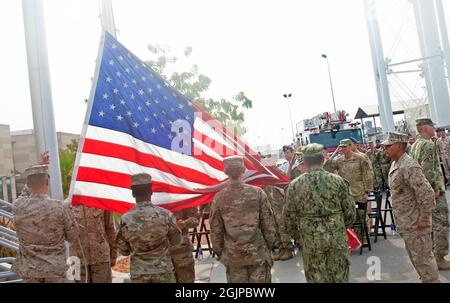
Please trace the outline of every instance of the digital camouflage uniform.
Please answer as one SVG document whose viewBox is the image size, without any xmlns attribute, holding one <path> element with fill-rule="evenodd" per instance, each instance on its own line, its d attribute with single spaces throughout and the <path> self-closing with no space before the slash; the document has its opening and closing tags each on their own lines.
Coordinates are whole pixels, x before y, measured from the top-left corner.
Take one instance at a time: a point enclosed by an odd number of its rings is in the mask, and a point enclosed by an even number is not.
<svg viewBox="0 0 450 303">
<path fill-rule="evenodd" d="M 405 247 L 412 263 L 421 278 L 422 282 L 439 282 L 439 274 L 438 269 L 432 248 L 431 227 L 420 231 L 417 227 L 419 219 L 432 220 L 432 212 L 435 206 L 434 191 L 426 179 L 419 164 L 408 155 L 404 153 L 399 160 L 393 162 L 389 174 L 389 184 L 392 200 L 393 209 L 398 231 L 400 235 L 405 241 Z M 408 137 L 405 135 L 399 135 L 389 133 L 388 140 L 382 143 L 386 143 L 393 144 L 399 142 L 407 142 Z"/>
<path fill-rule="evenodd" d="M 307 282 L 312 283 L 324 282 L 329 283 L 349 282 L 349 265 L 348 244 L 346 228 L 353 224 L 356 214 L 352 196 L 350 194 L 348 183 L 341 177 L 328 172 L 321 168 L 314 168 L 309 170 L 289 185 L 286 196 L 286 205 L 284 211 L 284 218 L 287 231 L 291 237 L 300 239 L 302 247 L 302 255 Z M 308 153 L 314 154 L 315 148 L 320 152 L 320 144 L 317 148 L 316 144 L 312 144 L 304 149 L 305 159 Z"/>
<path fill-rule="evenodd" d="M 449 251 L 449 222 L 448 205 L 445 193 L 443 174 L 440 166 L 438 153 L 436 144 L 430 139 L 426 139 L 420 136 L 419 135 L 416 141 L 411 148 L 411 155 L 413 159 L 417 161 L 420 165 L 426 178 L 435 192 L 440 192 L 441 194 L 436 200 L 436 206 L 433 211 L 432 220 L 433 251 L 436 258 L 440 259 L 447 255 Z"/>
<path fill-rule="evenodd" d="M 143 202 L 136 202 L 136 206 L 127 213 L 122 216 L 119 229 L 116 238 L 116 244 L 120 251 L 124 256 L 131 255 L 131 263 L 130 272 L 132 283 L 175 283 L 175 277 L 172 263 L 169 252 L 169 247 L 179 245 L 182 240 L 181 232 L 177 229 L 175 216 L 169 211 L 154 205 L 149 201 Z"/>
<path fill-rule="evenodd" d="M 447 137 L 443 138 L 439 138 L 436 142 L 436 146 L 437 144 L 439 154 L 443 165 L 445 174 L 448 181 L 450 181 L 450 137 L 445 136 Z"/>
<path fill-rule="evenodd" d="M 391 164 L 392 161 L 391 160 L 387 154 L 382 150 L 380 150 L 379 153 L 380 162 L 382 173 L 383 184 L 387 187 L 388 185 L 388 177 Z"/>
<path fill-rule="evenodd" d="M 65 281 L 67 268 L 66 257 L 66 253 L 64 241 L 79 243 L 79 232 L 75 221 L 68 208 L 60 201 L 52 199 L 47 195 L 41 194 L 30 194 L 29 196 L 23 195 L 14 201 L 12 211 L 14 218 L 14 223 L 19 243 L 19 250 L 15 262 L 12 267 L 12 271 L 18 274 L 25 282 L 34 283 L 59 283 Z M 48 169 L 47 165 L 35 165 L 26 170 L 28 175 L 44 173 L 47 173 Z"/>
<path fill-rule="evenodd" d="M 367 151 L 367 155 L 370 161 L 371 161 L 374 177 L 374 181 L 373 182 L 375 191 L 376 190 L 381 191 L 383 183 L 382 169 L 381 166 L 380 157 L 380 153 L 381 152 L 376 149 L 371 149 Z"/>
<path fill-rule="evenodd" d="M 192 208 L 185 209 L 175 212 L 174 214 L 177 220 L 182 220 L 186 222 L 186 227 L 181 230 L 182 236 L 182 242 L 177 246 L 171 246 L 169 249 L 175 271 L 176 281 L 179 283 L 195 283 L 195 261 L 193 255 L 193 246 L 188 233 L 189 228 L 193 228 L 198 226 L 199 222 L 199 213 L 197 207 Z"/>
<path fill-rule="evenodd" d="M 285 225 L 284 221 L 282 217 L 283 208 L 285 204 L 284 196 L 273 186 L 265 186 L 264 190 L 271 205 L 275 218 L 279 238 L 280 249 L 287 249 L 291 250 L 292 246 L 291 237 L 287 234 Z"/>
<path fill-rule="evenodd" d="M 82 205 L 77 205 L 75 206 L 69 206 L 76 221 L 80 232 L 80 236 L 83 252 L 71 243 L 70 255 L 77 256 L 81 262 L 81 278 L 78 282 L 84 283 L 86 281 L 90 283 L 111 283 L 112 279 L 111 262 L 117 258 L 117 253 L 115 241 L 115 237 L 116 233 L 114 223 L 113 212 L 89 207 Z M 86 267 L 88 272 L 86 280 Z"/>
<path fill-rule="evenodd" d="M 269 202 L 266 195 L 262 189 L 241 182 L 232 183 L 216 194 L 211 206 L 210 226 L 213 249 L 220 262 L 224 264 L 227 270 L 227 282 L 232 283 L 271 283 L 271 269 L 273 262 L 271 256 L 271 250 L 278 245 L 275 219 Z"/>
</svg>

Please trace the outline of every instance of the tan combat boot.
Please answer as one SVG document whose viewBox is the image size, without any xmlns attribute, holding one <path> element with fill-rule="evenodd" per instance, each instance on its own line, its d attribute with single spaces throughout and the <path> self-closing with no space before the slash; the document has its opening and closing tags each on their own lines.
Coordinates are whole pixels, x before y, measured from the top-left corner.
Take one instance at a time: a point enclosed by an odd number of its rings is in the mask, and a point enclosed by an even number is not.
<svg viewBox="0 0 450 303">
<path fill-rule="evenodd" d="M 450 270 L 450 261 L 445 259 L 446 258 L 442 257 L 440 258 L 436 258 L 436 262 L 439 270 Z"/>
<path fill-rule="evenodd" d="M 292 250 L 290 249 L 282 249 L 277 257 L 278 257 L 277 260 L 283 261 L 288 260 L 292 258 L 293 258 Z"/>
</svg>

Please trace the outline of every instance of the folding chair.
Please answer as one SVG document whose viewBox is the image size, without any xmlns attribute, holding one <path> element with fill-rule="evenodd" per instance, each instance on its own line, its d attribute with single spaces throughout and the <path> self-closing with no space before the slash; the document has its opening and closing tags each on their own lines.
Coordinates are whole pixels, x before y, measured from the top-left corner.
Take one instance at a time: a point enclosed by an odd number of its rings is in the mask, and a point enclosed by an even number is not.
<svg viewBox="0 0 450 303">
<path fill-rule="evenodd" d="M 354 230 L 359 230 L 358 236 L 362 234 L 363 239 L 361 239 L 362 244 L 360 250 L 360 256 L 363 252 L 363 248 L 367 246 L 370 252 L 371 250 L 371 242 L 369 232 L 366 221 L 367 213 L 367 207 L 365 202 L 356 202 L 356 209 L 358 210 L 362 210 L 363 215 L 361 219 L 361 222 L 357 222 L 352 225 L 354 226 L 352 226 Z M 364 242 L 368 242 L 365 245 Z"/>
</svg>

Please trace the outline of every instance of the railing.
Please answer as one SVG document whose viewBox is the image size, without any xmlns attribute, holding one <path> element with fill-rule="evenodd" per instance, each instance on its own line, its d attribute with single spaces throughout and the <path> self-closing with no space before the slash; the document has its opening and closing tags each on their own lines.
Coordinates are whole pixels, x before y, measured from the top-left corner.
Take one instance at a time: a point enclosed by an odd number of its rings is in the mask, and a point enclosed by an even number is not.
<svg viewBox="0 0 450 303">
<path fill-rule="evenodd" d="M 18 283 L 23 281 L 17 276 L 17 274 L 11 271 L 11 264 L 15 261 L 15 257 L 6 257 L 4 258 L 0 258 L 0 283 Z M 13 251 L 18 251 L 18 240 L 16 232 L 4 226 L 0 226 L 0 247 L 3 247 Z M 11 212 L 12 208 L 12 203 L 5 201 L 0 199 L 0 216 L 8 219 L 13 221 L 13 216 Z"/>
</svg>

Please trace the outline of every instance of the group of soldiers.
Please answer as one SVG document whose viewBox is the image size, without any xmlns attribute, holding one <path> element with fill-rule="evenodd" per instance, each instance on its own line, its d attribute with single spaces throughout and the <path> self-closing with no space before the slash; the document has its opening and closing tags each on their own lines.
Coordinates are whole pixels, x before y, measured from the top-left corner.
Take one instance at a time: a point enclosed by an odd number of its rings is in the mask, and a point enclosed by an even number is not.
<svg viewBox="0 0 450 303">
<path fill-rule="evenodd" d="M 112 283 L 112 269 L 115 265 L 118 254 L 125 256 L 131 255 L 131 281 L 136 282 L 168 282 L 191 283 L 195 281 L 194 259 L 192 253 L 193 247 L 188 235 L 188 229 L 198 225 L 199 219 L 197 208 L 191 208 L 172 213 L 151 203 L 151 176 L 147 174 L 139 174 L 131 176 L 131 189 L 137 205 L 121 218 L 120 229 L 116 231 L 113 212 L 82 205 L 72 205 L 67 201 L 63 202 L 52 199 L 48 196 L 49 184 L 48 164 L 49 160 L 48 153 L 43 153 L 38 164 L 26 169 L 27 182 L 21 195 L 13 204 L 14 222 L 19 241 L 19 251 L 12 270 L 28 283 L 59 283 L 68 282 L 71 278 L 74 282 L 99 283 Z M 75 257 L 78 262 L 74 262 L 75 268 L 67 269 L 67 256 Z M 64 242 L 68 241 L 68 250 Z"/>
<path fill-rule="evenodd" d="M 418 119 L 417 123 L 418 137 L 413 145 L 406 134 L 389 133 L 386 141 L 373 143 L 366 153 L 360 152 L 352 138 L 341 140 L 339 147 L 331 156 L 321 144 L 310 144 L 296 153 L 290 145 L 283 148 L 288 165 L 281 170 L 292 180 L 284 190 L 271 185 L 261 188 L 246 184 L 243 180 L 245 170 L 244 159 L 241 155 L 224 158 L 224 172 L 228 177 L 227 186 L 216 194 L 210 210 L 210 228 L 213 250 L 218 260 L 226 266 L 227 282 L 271 282 L 271 270 L 274 260 L 286 260 L 292 257 L 292 242 L 300 245 L 307 282 L 349 282 L 349 254 L 346 229 L 356 221 L 369 220 L 356 211 L 355 203 L 367 203 L 369 193 L 389 187 L 399 234 L 403 237 L 411 261 L 423 282 L 439 282 L 438 270 L 450 269 L 450 262 L 444 258 L 448 253 L 449 220 L 444 180 L 439 158 L 449 160 L 441 154 L 450 151 L 450 143 L 445 134 L 437 139 L 433 122 L 429 119 Z M 132 282 L 150 283 L 159 282 L 195 282 L 193 248 L 187 231 L 199 224 L 199 212 L 195 206 L 173 213 L 152 203 L 152 177 L 144 172 L 130 177 L 131 191 L 136 201 L 135 207 L 123 215 L 116 232 L 112 212 L 58 201 L 49 198 L 48 154 L 43 156 L 39 164 L 27 169 L 27 184 L 23 193 L 13 204 L 14 221 L 19 241 L 19 252 L 13 270 L 27 282 L 64 282 L 66 272 L 66 252 L 64 241 L 69 241 L 69 255 L 80 259 L 81 275 L 77 282 L 112 282 L 111 267 L 115 264 L 118 253 L 131 258 L 130 275 Z"/>
</svg>

